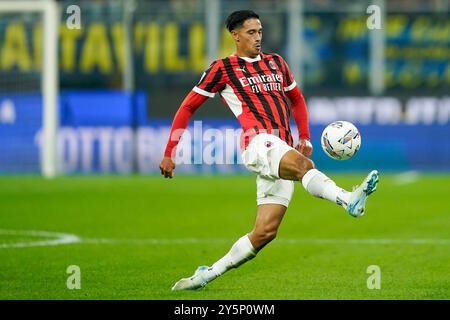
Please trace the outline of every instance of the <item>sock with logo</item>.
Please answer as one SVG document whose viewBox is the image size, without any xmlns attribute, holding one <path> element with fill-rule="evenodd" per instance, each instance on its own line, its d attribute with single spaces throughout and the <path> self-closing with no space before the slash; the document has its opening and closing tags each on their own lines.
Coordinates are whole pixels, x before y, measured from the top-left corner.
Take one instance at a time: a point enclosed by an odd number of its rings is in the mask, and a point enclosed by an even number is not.
<svg viewBox="0 0 450 320">
<path fill-rule="evenodd" d="M 350 197 L 350 193 L 343 189 L 337 186 L 336 183 L 320 171 L 316 169 L 311 169 L 303 176 L 302 180 L 302 184 L 307 191 L 312 195 L 321 198 L 329 200 L 342 206 L 345 208 L 347 205 Z"/>
<path fill-rule="evenodd" d="M 255 257 L 257 253 L 250 241 L 247 234 L 236 241 L 233 245 L 228 253 L 216 262 L 209 268 L 207 273 L 208 281 L 210 281 L 221 275 L 231 269 L 236 268 Z"/>
</svg>

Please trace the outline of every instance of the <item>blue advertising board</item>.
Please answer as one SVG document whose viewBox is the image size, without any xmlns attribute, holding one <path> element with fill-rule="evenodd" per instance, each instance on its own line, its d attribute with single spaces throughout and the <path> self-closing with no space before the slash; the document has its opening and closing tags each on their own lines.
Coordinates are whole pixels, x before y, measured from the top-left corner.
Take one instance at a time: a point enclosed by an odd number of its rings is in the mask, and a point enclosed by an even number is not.
<svg viewBox="0 0 450 320">
<path fill-rule="evenodd" d="M 60 113 L 61 123 L 58 140 L 62 171 L 66 173 L 114 173 L 125 174 L 135 172 L 145 174 L 158 172 L 158 168 L 170 131 L 171 119 L 149 120 L 147 114 L 147 99 L 142 91 L 134 95 L 117 91 L 67 91 L 60 95 Z M 320 148 L 320 136 L 325 125 L 316 115 L 317 105 L 311 104 L 311 135 L 314 148 L 313 160 L 320 169 L 334 171 L 365 171 L 375 168 L 386 171 L 450 171 L 450 126 L 447 118 L 443 118 L 447 113 L 441 111 L 432 113 L 442 116 L 431 119 L 427 113 L 411 122 L 411 117 L 400 123 L 376 123 L 377 115 L 371 120 L 364 115 L 365 121 L 351 119 L 359 128 L 362 138 L 362 148 L 355 157 L 346 161 L 338 161 L 328 158 Z M 38 173 L 40 166 L 42 110 L 42 99 L 38 94 L 18 95 L 0 95 L 0 173 L 6 174 L 21 173 Z M 232 119 L 191 121 L 177 149 L 177 171 L 191 173 L 233 173 L 246 172 L 240 158 L 240 127 L 238 121 Z M 294 139 L 298 129 L 293 125 Z"/>
</svg>

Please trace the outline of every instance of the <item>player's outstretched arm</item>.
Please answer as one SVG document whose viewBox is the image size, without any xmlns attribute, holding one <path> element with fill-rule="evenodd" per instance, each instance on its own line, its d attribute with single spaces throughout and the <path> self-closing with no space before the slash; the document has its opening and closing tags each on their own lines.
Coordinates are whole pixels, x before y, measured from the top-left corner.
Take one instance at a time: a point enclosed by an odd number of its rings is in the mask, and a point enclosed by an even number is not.
<svg viewBox="0 0 450 320">
<path fill-rule="evenodd" d="M 291 102 L 292 113 L 295 121 L 297 125 L 299 132 L 299 141 L 295 148 L 301 153 L 307 157 L 311 157 L 313 149 L 310 140 L 310 136 L 308 118 L 308 113 L 306 103 L 304 98 L 298 86 L 295 86 L 292 90 L 285 92 Z"/>
<path fill-rule="evenodd" d="M 207 97 L 199 94 L 193 91 L 191 91 L 186 97 L 183 101 L 174 118 L 171 129 L 168 142 L 165 151 L 164 156 L 161 162 L 159 167 L 162 175 L 166 178 L 172 178 L 175 167 L 175 153 L 176 147 L 182 135 L 188 124 L 190 119 L 194 113 L 203 103 L 207 98 Z"/>
</svg>

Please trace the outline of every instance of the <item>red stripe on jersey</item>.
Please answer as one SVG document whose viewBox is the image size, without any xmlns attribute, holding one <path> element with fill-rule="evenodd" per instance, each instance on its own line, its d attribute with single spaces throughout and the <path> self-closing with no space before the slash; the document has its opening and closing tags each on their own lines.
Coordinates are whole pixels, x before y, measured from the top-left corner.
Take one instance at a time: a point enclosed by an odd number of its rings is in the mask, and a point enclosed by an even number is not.
<svg viewBox="0 0 450 320">
<path fill-rule="evenodd" d="M 283 86 L 281 85 L 281 90 L 272 90 L 267 92 L 272 98 L 274 104 L 278 112 L 280 124 L 285 132 L 284 133 L 284 139 L 288 144 L 292 145 L 292 138 L 289 123 L 289 105 L 285 99 L 284 94 Z M 255 65 L 262 69 L 266 68 L 266 74 L 272 74 L 274 78 L 277 70 L 274 64 L 269 62 L 273 61 L 268 58 L 264 58 Z"/>
<path fill-rule="evenodd" d="M 264 110 L 270 110 L 270 113 L 267 113 L 267 115 L 273 123 L 272 127 L 278 131 L 277 135 L 288 143 L 289 140 L 286 128 L 286 124 L 284 122 L 284 114 L 281 105 L 278 104 L 277 98 L 263 88 L 260 93 L 256 93 L 254 94 L 257 99 L 259 99 L 260 103 L 264 106 Z M 248 63 L 248 68 L 250 72 L 254 75 L 259 75 L 265 77 L 272 74 L 270 71 L 266 70 L 267 66 L 261 67 L 262 60 L 252 63 Z M 264 84 L 259 84 L 260 86 L 264 86 Z"/>
<path fill-rule="evenodd" d="M 217 63 L 217 61 L 213 61 L 215 62 L 211 63 L 207 70 L 206 69 L 197 85 L 198 86 L 200 87 L 200 85 L 206 86 L 209 82 L 210 83 L 213 77 L 210 75 L 213 74 L 217 69 L 217 65 L 215 68 L 215 66 Z M 214 72 L 211 71 L 214 69 Z"/>
<path fill-rule="evenodd" d="M 269 132 L 276 133 L 279 129 L 280 124 L 276 121 L 277 117 L 273 110 L 271 104 L 267 100 L 262 92 L 260 93 L 255 93 L 249 90 L 248 94 L 251 100 L 253 101 L 254 105 L 258 108 L 259 112 L 266 121 L 270 123 L 270 127 L 268 127 Z M 246 75 L 241 71 L 242 75 L 247 78 L 249 72 L 253 77 L 258 75 L 257 71 L 253 68 L 253 63 L 246 63 L 244 59 L 237 58 L 237 62 L 239 65 L 240 69 L 244 69 L 248 71 Z M 257 86 L 260 84 L 254 84 Z"/>
<path fill-rule="evenodd" d="M 264 131 L 271 130 L 270 122 L 266 121 L 252 99 L 248 93 L 242 87 L 242 85 L 239 80 L 239 77 L 244 75 L 242 71 L 237 72 L 235 69 L 240 67 L 237 61 L 237 57 L 231 56 L 223 59 L 224 67 L 228 77 L 229 81 L 228 83 L 232 88 L 234 92 L 241 102 L 244 109 L 245 105 L 253 115 L 257 122 L 256 124 L 245 121 L 245 117 L 239 117 L 240 122 L 244 130 L 245 131 L 251 128 L 255 125 L 260 129 Z"/>
<path fill-rule="evenodd" d="M 259 132 L 267 132 L 277 135 L 289 145 L 293 145 L 293 141 L 290 126 L 291 106 L 283 89 L 294 81 L 288 66 L 278 54 L 261 54 L 261 60 L 250 62 L 235 55 L 213 62 L 204 74 L 197 87 L 209 93 L 221 92 L 221 98 L 225 103 L 236 115 L 244 131 L 257 128 Z M 223 91 L 226 87 L 230 89 Z"/>
<path fill-rule="evenodd" d="M 288 87 L 289 86 L 294 82 L 294 78 L 289 68 L 284 60 L 281 56 L 277 54 L 273 54 L 272 56 L 278 67 L 279 67 L 283 74 L 284 78 L 284 87 Z"/>
<path fill-rule="evenodd" d="M 226 76 L 223 70 L 223 62 L 220 60 L 218 60 L 213 62 L 210 66 L 205 72 L 201 79 L 197 85 L 197 87 L 201 89 L 210 93 L 214 93 L 222 90 L 226 82 Z"/>
<path fill-rule="evenodd" d="M 283 59 L 278 54 L 275 54 L 271 55 L 273 60 L 276 64 L 278 68 L 282 71 L 283 75 L 283 82 L 284 82 L 283 86 L 286 87 L 290 85 L 294 80 L 294 79 L 289 69 L 290 68 L 287 68 L 285 63 Z M 291 116 L 291 108 L 283 88 L 283 90 L 280 94 L 284 103 L 287 107 L 288 114 L 287 117 L 287 123 L 289 131 L 291 132 L 290 126 L 290 122 L 289 120 Z M 293 140 L 291 135 L 291 142 L 293 145 Z"/>
</svg>

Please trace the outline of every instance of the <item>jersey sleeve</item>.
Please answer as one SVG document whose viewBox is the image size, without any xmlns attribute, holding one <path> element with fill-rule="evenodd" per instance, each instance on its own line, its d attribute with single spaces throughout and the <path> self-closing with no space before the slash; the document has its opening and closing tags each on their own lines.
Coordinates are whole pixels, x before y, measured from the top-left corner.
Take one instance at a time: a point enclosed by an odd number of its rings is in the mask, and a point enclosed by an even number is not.
<svg viewBox="0 0 450 320">
<path fill-rule="evenodd" d="M 223 67 L 221 62 L 218 60 L 213 62 L 203 74 L 199 82 L 193 89 L 196 93 L 209 97 L 213 98 L 216 92 L 221 91 L 225 86 L 225 77 Z"/>
<path fill-rule="evenodd" d="M 169 137 L 168 143 L 167 143 L 164 155 L 166 157 L 170 157 L 173 159 L 175 159 L 174 151 L 181 137 L 187 126 L 190 119 L 194 113 L 208 98 L 204 96 L 191 91 L 186 97 L 182 103 L 175 116 L 172 125 Z"/>
<path fill-rule="evenodd" d="M 293 90 L 286 92 L 287 97 L 290 99 L 291 103 L 292 114 L 295 121 L 297 125 L 299 133 L 299 139 L 305 139 L 310 141 L 310 136 L 308 116 L 308 112 L 305 100 L 303 95 L 297 85 Z"/>
<path fill-rule="evenodd" d="M 293 90 L 296 86 L 297 85 L 295 80 L 288 65 L 283 58 L 279 55 L 274 55 L 274 59 L 281 70 L 283 74 L 283 88 L 285 92 Z"/>
</svg>

